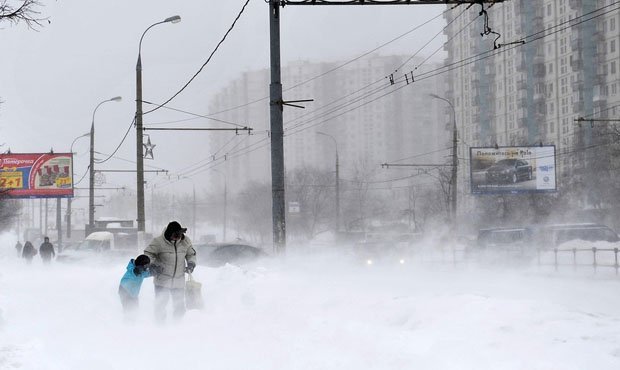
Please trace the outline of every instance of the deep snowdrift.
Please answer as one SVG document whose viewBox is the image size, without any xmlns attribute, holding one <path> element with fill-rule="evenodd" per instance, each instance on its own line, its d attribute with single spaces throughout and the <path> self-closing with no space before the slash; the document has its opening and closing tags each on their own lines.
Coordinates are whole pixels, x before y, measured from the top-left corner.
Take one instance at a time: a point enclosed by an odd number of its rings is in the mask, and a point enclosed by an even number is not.
<svg viewBox="0 0 620 370">
<path fill-rule="evenodd" d="M 612 369 L 620 369 L 620 280 L 612 276 L 588 276 L 531 269 L 475 269 L 444 264 L 403 265 L 396 268 L 381 266 L 364 266 L 332 253 L 304 257 L 291 254 L 284 260 L 269 261 L 244 268 L 228 266 L 217 269 L 198 267 L 194 276 L 202 282 L 206 308 L 201 311 L 189 311 L 181 321 L 157 325 L 153 321 L 153 283 L 146 279 L 142 293 L 139 319 L 131 324 L 124 321 L 117 295 L 118 282 L 124 271 L 127 260 L 90 260 L 82 264 L 62 264 L 42 265 L 38 256 L 31 266 L 16 258 L 12 245 L 6 237 L 0 255 L 0 369 L 191 369 Z"/>
</svg>

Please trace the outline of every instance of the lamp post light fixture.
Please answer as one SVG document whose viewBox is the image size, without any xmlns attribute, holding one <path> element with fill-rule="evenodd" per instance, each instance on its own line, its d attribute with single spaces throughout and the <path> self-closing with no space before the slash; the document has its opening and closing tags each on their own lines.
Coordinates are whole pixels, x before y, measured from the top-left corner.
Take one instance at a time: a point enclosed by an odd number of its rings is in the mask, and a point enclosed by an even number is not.
<svg viewBox="0 0 620 370">
<path fill-rule="evenodd" d="M 335 181 L 336 185 L 335 189 L 336 197 L 336 232 L 340 232 L 340 200 L 339 177 L 339 164 L 338 145 L 336 139 L 331 135 L 321 132 L 316 131 L 316 134 L 328 137 L 334 142 L 335 148 Z"/>
<path fill-rule="evenodd" d="M 137 179 L 137 215 L 138 231 L 145 232 L 145 211 L 144 190 L 143 135 L 143 122 L 142 99 L 142 77 L 141 54 L 141 47 L 144 36 L 151 28 L 157 25 L 167 23 L 177 23 L 181 21 L 181 17 L 176 14 L 162 21 L 154 23 L 145 30 L 142 35 L 139 42 L 139 49 L 136 67 L 136 113 L 135 117 L 136 135 L 136 145 Z"/>
<path fill-rule="evenodd" d="M 117 96 L 110 99 L 105 100 L 101 102 L 97 105 L 93 111 L 91 124 L 90 137 L 90 151 L 89 174 L 89 224 L 88 222 L 89 229 L 89 233 L 94 227 L 94 215 L 95 211 L 94 196 L 94 184 L 95 180 L 94 157 L 94 149 L 95 127 L 95 115 L 99 107 L 103 104 L 107 102 L 119 102 L 122 100 L 122 96 Z"/>
<path fill-rule="evenodd" d="M 452 141 L 452 161 L 451 184 L 451 220 L 453 224 L 454 229 L 456 232 L 456 224 L 457 202 L 457 168 L 458 164 L 457 153 L 457 146 L 458 140 L 457 136 L 456 113 L 453 105 L 451 101 L 447 99 L 432 93 L 428 95 L 433 98 L 441 100 L 449 104 L 452 110 L 453 116 Z"/>
<path fill-rule="evenodd" d="M 90 136 L 90 131 L 77 137 L 73 140 L 71 145 L 70 148 L 70 153 L 74 153 L 73 151 L 73 147 L 76 141 L 81 138 L 84 137 Z"/>
</svg>

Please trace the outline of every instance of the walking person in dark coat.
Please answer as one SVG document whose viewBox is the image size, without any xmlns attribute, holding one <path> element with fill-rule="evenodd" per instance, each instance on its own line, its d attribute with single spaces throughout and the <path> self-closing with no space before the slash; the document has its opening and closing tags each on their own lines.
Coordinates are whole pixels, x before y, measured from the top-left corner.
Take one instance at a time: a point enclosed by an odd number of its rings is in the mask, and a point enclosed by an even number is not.
<svg viewBox="0 0 620 370">
<path fill-rule="evenodd" d="M 30 241 L 26 241 L 22 250 L 22 256 L 26 261 L 29 265 L 32 261 L 34 256 L 38 253 L 36 249 L 32 244 Z"/>
<path fill-rule="evenodd" d="M 49 241 L 49 237 L 45 237 L 44 240 L 39 249 L 39 252 L 44 263 L 48 264 L 52 261 L 50 260 L 55 257 L 55 253 L 53 245 Z"/>
<path fill-rule="evenodd" d="M 23 246 L 22 245 L 18 240 L 15 246 L 15 248 L 17 252 L 17 256 L 20 257 L 22 256 L 22 250 Z"/>
</svg>

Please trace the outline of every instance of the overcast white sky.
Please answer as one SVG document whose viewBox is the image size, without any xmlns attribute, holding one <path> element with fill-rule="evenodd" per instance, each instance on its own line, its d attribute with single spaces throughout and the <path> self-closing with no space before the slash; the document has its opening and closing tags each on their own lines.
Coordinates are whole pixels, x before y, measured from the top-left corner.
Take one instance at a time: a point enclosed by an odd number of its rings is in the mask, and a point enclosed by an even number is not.
<svg viewBox="0 0 620 370">
<path fill-rule="evenodd" d="M 96 151 L 110 153 L 117 146 L 132 120 L 135 110 L 135 66 L 140 35 L 150 25 L 176 13 L 182 17 L 181 23 L 159 25 L 148 32 L 142 46 L 144 100 L 160 102 L 171 96 L 198 70 L 227 29 L 245 1 L 241 0 L 188 0 L 180 2 L 157 0 L 136 0 L 128 1 L 58 0 L 46 1 L 42 13 L 52 21 L 37 32 L 20 25 L 1 24 L 2 54 L 0 58 L 0 96 L 4 103 L 0 107 L 0 143 L 15 152 L 68 151 L 73 138 L 89 131 L 93 110 L 99 102 L 120 94 L 124 101 L 102 105 L 96 115 Z M 348 60 L 374 48 L 441 13 L 445 6 L 289 6 L 282 10 L 282 63 L 293 60 Z M 187 89 L 168 105 L 206 115 L 209 98 L 220 88 L 246 70 L 265 68 L 269 65 L 269 29 L 267 4 L 262 0 L 251 0 L 248 8 L 211 63 Z M 146 162 L 173 171 L 188 164 L 187 158 L 205 151 L 206 136 L 177 133 L 153 134 L 156 160 Z M 412 54 L 445 26 L 441 16 L 431 24 L 382 49 L 380 54 Z M 88 138 L 82 138 L 76 144 L 75 175 L 78 179 L 87 167 Z M 135 130 L 132 130 L 117 156 L 135 161 Z M 145 123 L 173 119 L 185 119 L 187 115 L 162 110 L 145 118 Z M 111 183 L 135 187 L 135 177 L 132 173 L 124 178 L 116 177 Z M 136 168 L 133 164 L 121 161 L 111 161 L 99 168 Z M 439 47 L 445 38 L 440 37 L 421 54 L 429 54 Z"/>
</svg>

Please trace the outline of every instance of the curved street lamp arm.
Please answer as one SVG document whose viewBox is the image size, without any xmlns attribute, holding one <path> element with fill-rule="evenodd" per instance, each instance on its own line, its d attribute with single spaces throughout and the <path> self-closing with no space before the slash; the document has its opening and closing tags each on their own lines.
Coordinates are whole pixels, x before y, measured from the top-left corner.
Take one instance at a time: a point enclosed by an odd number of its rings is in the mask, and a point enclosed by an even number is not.
<svg viewBox="0 0 620 370">
<path fill-rule="evenodd" d="M 73 147 L 76 141 L 81 138 L 84 137 L 89 136 L 90 134 L 90 132 L 88 132 L 75 138 L 71 144 L 70 148 L 70 152 L 73 153 Z"/>
</svg>

